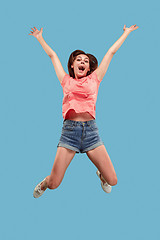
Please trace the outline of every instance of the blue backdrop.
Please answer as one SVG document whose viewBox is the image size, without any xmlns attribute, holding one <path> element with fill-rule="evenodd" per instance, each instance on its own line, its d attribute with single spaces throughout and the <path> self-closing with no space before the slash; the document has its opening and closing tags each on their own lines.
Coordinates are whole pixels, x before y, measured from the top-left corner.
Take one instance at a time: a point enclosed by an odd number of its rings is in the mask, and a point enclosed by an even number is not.
<svg viewBox="0 0 160 240">
<path fill-rule="evenodd" d="M 125 0 L 119 1 L 92 0 L 70 1 L 29 1 L 9 1 L 1 3 L 1 12 L 0 16 L 1 24 L 1 46 L 0 63 L 1 67 L 0 94 L 0 153 L 1 165 L 0 169 L 1 183 L 1 226 L 0 237 L 4 240 L 59 239 L 79 240 L 84 239 L 141 240 L 160 239 L 159 221 L 160 199 L 159 173 L 160 163 L 159 151 L 160 121 L 159 102 L 160 104 L 159 49 L 159 2 L 154 0 L 152 2 L 140 1 L 129 2 Z M 118 183 L 113 189 L 111 194 L 107 194 L 102 190 L 99 179 L 96 174 L 96 168 L 85 154 L 76 154 L 67 170 L 62 183 L 56 190 L 47 190 L 41 198 L 35 200 L 32 194 L 37 183 L 50 174 L 56 153 L 63 123 L 62 112 L 63 91 L 54 69 L 52 62 L 39 43 L 33 36 L 29 35 L 32 27 L 43 28 L 43 36 L 48 45 L 57 53 L 64 69 L 68 73 L 67 64 L 70 53 L 78 48 L 96 56 L 99 64 L 108 50 L 118 39 L 123 33 L 124 23 L 127 27 L 136 24 L 140 27 L 131 33 L 114 56 L 100 85 L 96 108 L 96 120 L 100 134 L 117 173 Z"/>
</svg>

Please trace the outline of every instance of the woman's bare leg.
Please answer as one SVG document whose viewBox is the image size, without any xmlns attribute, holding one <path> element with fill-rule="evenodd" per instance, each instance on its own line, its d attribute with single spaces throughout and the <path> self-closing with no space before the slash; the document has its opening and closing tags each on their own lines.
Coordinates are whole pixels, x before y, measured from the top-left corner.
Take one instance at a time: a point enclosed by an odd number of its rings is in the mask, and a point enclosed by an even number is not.
<svg viewBox="0 0 160 240">
<path fill-rule="evenodd" d="M 114 169 L 113 165 L 109 156 L 104 145 L 102 145 L 94 149 L 87 152 L 86 153 L 89 158 L 98 169 L 100 171 L 101 175 L 101 179 L 104 183 L 106 180 L 108 184 L 112 186 L 117 184 L 117 178 L 116 173 Z"/>
<path fill-rule="evenodd" d="M 43 190 L 48 189 L 46 188 L 53 189 L 54 189 L 58 187 L 62 181 L 63 178 L 66 171 L 66 170 L 71 162 L 76 152 L 76 151 L 71 150 L 63 147 L 58 147 L 51 173 L 50 175 L 46 177 L 46 180 L 42 183 L 41 188 Z"/>
</svg>

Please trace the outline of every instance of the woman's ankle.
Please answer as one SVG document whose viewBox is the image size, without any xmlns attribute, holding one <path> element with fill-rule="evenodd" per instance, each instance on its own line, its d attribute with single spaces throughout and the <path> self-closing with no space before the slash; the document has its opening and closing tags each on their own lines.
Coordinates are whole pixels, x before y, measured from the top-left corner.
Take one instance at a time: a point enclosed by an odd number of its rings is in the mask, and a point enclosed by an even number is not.
<svg viewBox="0 0 160 240">
<path fill-rule="evenodd" d="M 106 181 L 100 172 L 100 178 L 103 183 L 106 183 Z"/>
<path fill-rule="evenodd" d="M 41 189 L 45 191 L 48 187 L 47 181 L 48 183 L 48 178 L 47 176 L 45 180 L 41 185 Z"/>
</svg>

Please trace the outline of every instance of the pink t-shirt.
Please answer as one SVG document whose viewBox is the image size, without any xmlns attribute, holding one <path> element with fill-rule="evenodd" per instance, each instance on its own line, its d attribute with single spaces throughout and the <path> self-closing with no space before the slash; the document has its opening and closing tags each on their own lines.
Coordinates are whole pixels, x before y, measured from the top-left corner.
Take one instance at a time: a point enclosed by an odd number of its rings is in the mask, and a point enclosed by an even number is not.
<svg viewBox="0 0 160 240">
<path fill-rule="evenodd" d="M 65 120 L 67 113 L 70 109 L 74 109 L 76 113 L 88 112 L 95 118 L 96 103 L 98 91 L 100 83 L 103 80 L 98 80 L 96 72 L 94 71 L 89 75 L 80 79 L 77 79 L 70 77 L 67 73 L 64 77 L 61 83 L 63 90 L 64 97 L 63 98 L 62 113 L 64 120 Z"/>
</svg>

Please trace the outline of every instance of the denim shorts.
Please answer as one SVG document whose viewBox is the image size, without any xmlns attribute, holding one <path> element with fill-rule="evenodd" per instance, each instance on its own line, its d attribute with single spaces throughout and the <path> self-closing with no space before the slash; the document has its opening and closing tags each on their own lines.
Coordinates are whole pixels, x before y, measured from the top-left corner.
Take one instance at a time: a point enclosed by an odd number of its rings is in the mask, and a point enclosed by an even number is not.
<svg viewBox="0 0 160 240">
<path fill-rule="evenodd" d="M 58 144 L 57 147 L 64 147 L 71 150 L 76 151 L 76 153 L 84 153 L 97 147 L 104 144 L 99 135 L 99 131 L 95 119 L 88 121 L 75 121 L 67 119 L 66 118 L 63 122 L 63 124 L 61 136 Z"/>
</svg>

